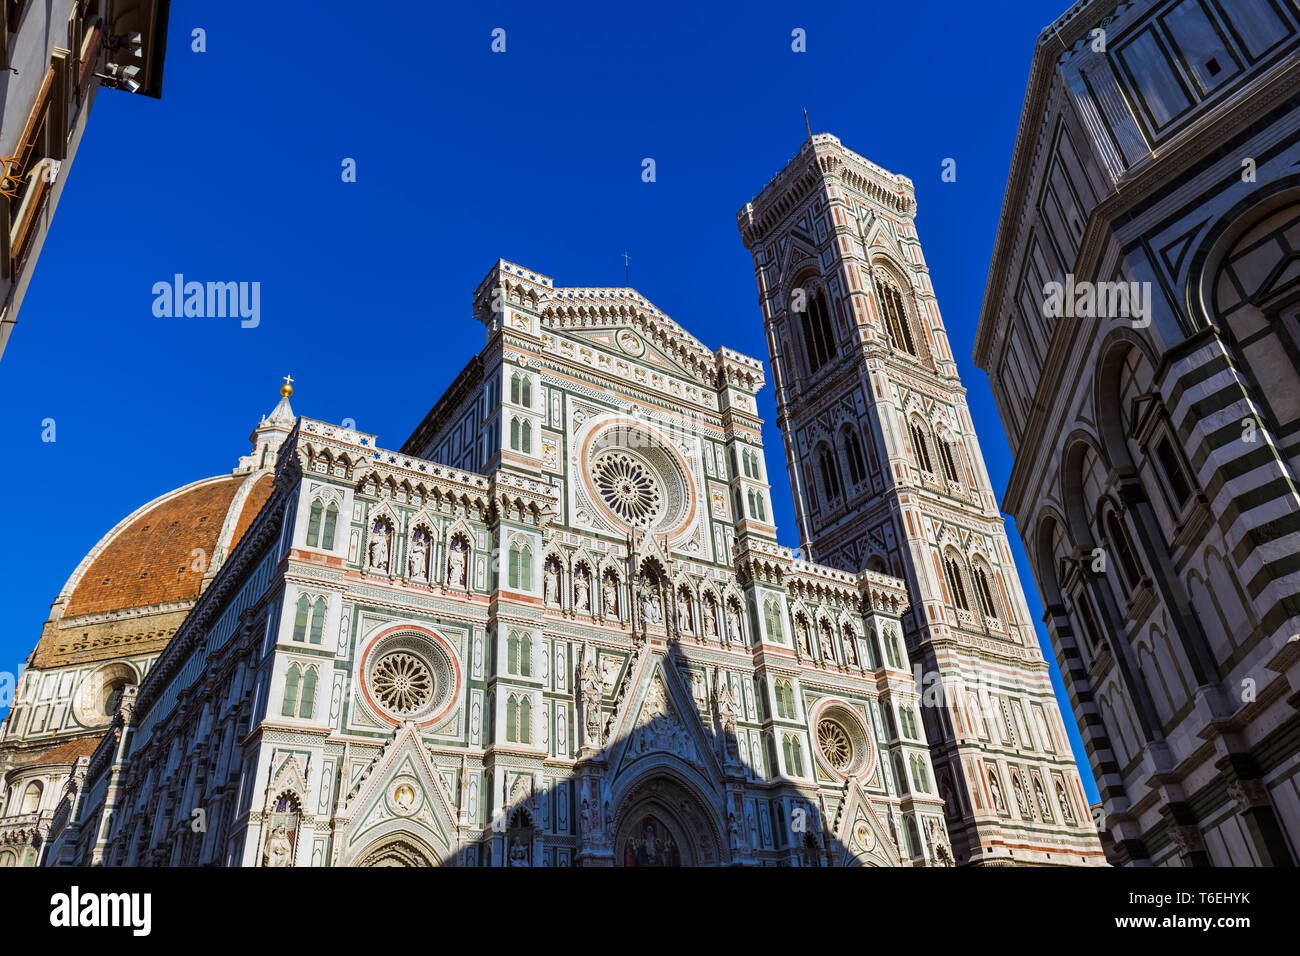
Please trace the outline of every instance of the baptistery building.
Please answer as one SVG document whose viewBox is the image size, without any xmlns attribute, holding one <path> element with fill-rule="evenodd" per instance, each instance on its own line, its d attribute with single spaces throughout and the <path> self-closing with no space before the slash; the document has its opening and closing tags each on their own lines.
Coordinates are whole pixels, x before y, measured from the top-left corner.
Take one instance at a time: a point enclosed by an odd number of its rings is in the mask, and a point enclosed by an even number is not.
<svg viewBox="0 0 1300 956">
<path fill-rule="evenodd" d="M 1300 858 L 1300 351 L 1300 23 L 1295 5 L 1253 0 L 1092 1 L 1073 5 L 1037 41 L 975 347 L 975 363 L 987 370 L 1015 462 L 1004 502 L 1023 538 L 1047 613 L 1045 618 L 1102 798 L 1101 821 L 1115 863 L 1133 865 L 1294 865 Z"/>
</svg>

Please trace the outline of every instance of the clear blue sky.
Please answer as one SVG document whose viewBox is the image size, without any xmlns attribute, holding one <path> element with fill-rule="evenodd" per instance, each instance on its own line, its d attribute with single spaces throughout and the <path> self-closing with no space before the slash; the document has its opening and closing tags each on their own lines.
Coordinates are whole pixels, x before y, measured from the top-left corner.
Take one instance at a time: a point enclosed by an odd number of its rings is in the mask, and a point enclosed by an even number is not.
<svg viewBox="0 0 1300 956">
<path fill-rule="evenodd" d="M 231 470 L 258 418 L 273 407 L 282 375 L 295 376 L 295 411 L 332 422 L 348 418 L 396 448 L 484 340 L 469 312 L 471 291 L 498 257 L 539 270 L 563 285 L 623 285 L 623 252 L 631 255 L 631 284 L 712 348 L 726 345 L 767 361 L 751 262 L 736 230 L 735 215 L 800 148 L 806 107 L 813 126 L 917 184 L 919 232 L 995 486 L 1004 489 L 1011 462 L 985 377 L 969 358 L 1034 40 L 1067 0 L 1027 0 L 996 5 L 911 0 L 907 3 L 751 3 L 721 11 L 702 4 L 569 7 L 499 4 L 483 10 L 410 3 L 364 9 L 336 0 L 312 3 L 310 17 L 291 5 L 206 4 L 173 2 L 162 101 L 101 90 L 0 371 L 0 433 L 12 462 L 0 565 L 0 670 L 16 672 L 34 645 L 54 596 L 97 539 L 136 506 L 185 482 Z M 234 319 L 155 318 L 151 287 L 177 273 L 193 279 L 261 282 L 261 323 L 247 330 Z M 770 389 L 761 394 L 775 514 L 784 544 L 797 544 Z M 1013 528 L 1009 529 L 1033 612 L 1042 613 Z M 357 159 L 358 182 L 340 180 L 345 157 Z M 191 51 L 192 29 L 206 30 L 207 53 Z M 791 52 L 793 29 L 806 30 L 807 53 Z M 645 157 L 656 159 L 657 183 L 640 180 Z M 491 53 L 491 32 L 506 30 L 506 53 Z M 956 159 L 957 182 L 941 182 L 941 164 Z M 40 441 L 46 418 L 56 421 L 56 442 Z"/>
</svg>

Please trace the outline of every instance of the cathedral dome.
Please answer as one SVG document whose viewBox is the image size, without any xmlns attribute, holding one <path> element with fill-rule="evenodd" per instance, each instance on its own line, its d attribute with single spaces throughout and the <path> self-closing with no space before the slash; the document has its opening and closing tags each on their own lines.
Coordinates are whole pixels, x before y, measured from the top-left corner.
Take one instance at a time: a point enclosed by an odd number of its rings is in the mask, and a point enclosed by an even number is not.
<svg viewBox="0 0 1300 956">
<path fill-rule="evenodd" d="M 104 662 L 160 652 L 273 493 L 276 452 L 297 421 L 288 401 L 293 389 L 286 378 L 279 402 L 270 415 L 262 418 L 250 436 L 252 448 L 231 473 L 192 482 L 144 504 L 112 528 L 81 561 L 57 597 L 29 664 L 37 668 Z M 78 719 L 89 726 L 101 722 L 115 686 L 138 682 L 134 673 L 103 673 L 103 688 L 78 700 Z"/>
<path fill-rule="evenodd" d="M 100 540 L 75 570 L 56 601 L 32 662 L 37 666 L 108 659 L 125 650 L 137 654 L 163 644 L 252 522 L 274 487 L 269 470 L 199 480 L 152 500 L 128 516 Z"/>
<path fill-rule="evenodd" d="M 265 473 L 248 489 L 244 489 L 247 479 L 241 476 L 227 476 L 195 482 L 150 502 L 113 530 L 92 552 L 93 559 L 73 586 L 64 608 L 65 618 L 196 600 L 201 590 L 202 581 L 228 522 L 234 520 L 227 550 L 233 548 L 271 492 L 272 478 Z"/>
</svg>

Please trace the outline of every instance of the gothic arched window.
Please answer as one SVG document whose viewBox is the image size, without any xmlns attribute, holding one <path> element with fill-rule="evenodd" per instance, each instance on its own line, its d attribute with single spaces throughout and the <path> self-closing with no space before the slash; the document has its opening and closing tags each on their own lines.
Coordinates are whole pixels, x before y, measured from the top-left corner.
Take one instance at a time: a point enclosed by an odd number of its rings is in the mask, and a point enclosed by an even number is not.
<svg viewBox="0 0 1300 956">
<path fill-rule="evenodd" d="M 953 603 L 955 607 L 968 612 L 970 609 L 960 564 L 956 556 L 950 553 L 944 557 L 943 563 Z"/>
<path fill-rule="evenodd" d="M 337 504 L 331 502 L 326 509 L 323 534 L 322 538 L 321 547 L 327 550 L 333 550 L 337 522 L 339 511 Z"/>
<path fill-rule="evenodd" d="M 896 669 L 902 669 L 902 664 L 901 657 L 896 634 L 890 632 L 886 638 L 886 651 L 889 664 Z"/>
<path fill-rule="evenodd" d="M 510 399 L 513 404 L 531 407 L 531 382 L 528 376 L 520 372 L 516 372 L 511 376 Z"/>
<path fill-rule="evenodd" d="M 286 675 L 281 714 L 282 716 L 291 717 L 296 715 L 302 677 L 302 671 L 301 666 L 295 663 L 288 668 Z"/>
<path fill-rule="evenodd" d="M 305 640 L 310 616 L 310 599 L 304 594 L 298 600 L 296 607 L 295 621 L 292 639 L 300 642 Z"/>
<path fill-rule="evenodd" d="M 508 742 L 531 743 L 531 705 L 528 697 L 522 697 L 510 696 L 507 701 L 507 738 Z"/>
<path fill-rule="evenodd" d="M 877 272 L 874 281 L 878 300 L 880 304 L 887 336 L 891 345 L 896 349 L 900 349 L 914 357 L 918 356 L 917 346 L 912 332 L 911 321 L 902 294 L 893 281 Z"/>
<path fill-rule="evenodd" d="M 314 603 L 312 613 L 312 618 L 309 636 L 309 643 L 317 645 L 321 644 L 326 615 L 326 603 L 324 597 L 318 597 Z"/>
<path fill-rule="evenodd" d="M 810 373 L 815 373 L 833 357 L 836 351 L 834 334 L 829 318 L 829 312 L 823 291 L 818 289 L 804 297 L 805 308 L 802 312 L 802 328 L 804 344 Z"/>
<path fill-rule="evenodd" d="M 914 451 L 914 458 L 919 468 L 926 473 L 934 474 L 934 469 L 930 455 L 928 438 L 924 426 L 918 421 L 914 419 L 909 425 Z"/>
<path fill-rule="evenodd" d="M 300 692 L 297 716 L 304 719 L 310 719 L 313 715 L 314 701 L 318 672 L 314 665 L 305 669 Z"/>
<path fill-rule="evenodd" d="M 850 483 L 856 485 L 860 483 L 865 479 L 867 472 L 866 464 L 863 454 L 861 444 L 855 429 L 850 425 L 844 428 L 842 432 L 845 455 L 849 467 Z"/>
<path fill-rule="evenodd" d="M 323 514 L 323 508 L 321 500 L 317 499 L 312 502 L 310 510 L 309 521 L 306 539 L 307 546 L 312 547 L 316 547 L 319 541 L 320 527 Z"/>
<path fill-rule="evenodd" d="M 840 496 L 840 484 L 838 466 L 835 456 L 827 446 L 821 444 L 818 451 L 818 460 L 823 482 L 824 491 L 828 501 L 836 499 Z"/>
<path fill-rule="evenodd" d="M 781 620 L 781 611 L 779 603 L 774 599 L 770 599 L 764 603 L 764 620 L 768 636 L 774 641 L 782 641 L 784 636 Z"/>
<path fill-rule="evenodd" d="M 527 545 L 516 542 L 510 546 L 509 553 L 508 582 L 510 588 L 516 590 L 527 590 L 531 587 L 532 577 L 532 555 L 531 550 Z"/>
<path fill-rule="evenodd" d="M 988 578 L 988 574 L 978 561 L 973 565 L 972 572 L 974 588 L 981 611 L 985 617 L 994 618 L 1001 618 Z"/>
<path fill-rule="evenodd" d="M 950 483 L 961 483 L 953 449 L 953 443 L 941 435 L 936 440 L 940 461 L 944 476 Z"/>
</svg>

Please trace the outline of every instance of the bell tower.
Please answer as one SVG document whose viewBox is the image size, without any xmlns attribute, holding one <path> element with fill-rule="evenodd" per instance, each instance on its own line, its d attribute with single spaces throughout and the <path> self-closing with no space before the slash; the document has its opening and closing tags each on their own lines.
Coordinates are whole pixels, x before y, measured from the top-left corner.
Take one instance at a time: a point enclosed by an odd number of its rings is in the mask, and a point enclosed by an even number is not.
<svg viewBox="0 0 1300 956">
<path fill-rule="evenodd" d="M 936 780 L 905 780 L 905 792 L 921 794 L 930 786 L 943 798 L 956 859 L 966 864 L 1101 864 L 1104 859 L 1017 574 L 916 232 L 913 183 L 852 152 L 830 134 L 816 134 L 738 216 L 740 232 L 754 263 L 799 534 L 806 558 L 854 572 L 867 567 L 906 579 L 911 605 L 903 620 L 911 660 L 915 663 Z"/>
</svg>

